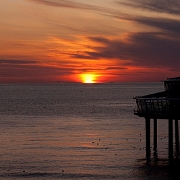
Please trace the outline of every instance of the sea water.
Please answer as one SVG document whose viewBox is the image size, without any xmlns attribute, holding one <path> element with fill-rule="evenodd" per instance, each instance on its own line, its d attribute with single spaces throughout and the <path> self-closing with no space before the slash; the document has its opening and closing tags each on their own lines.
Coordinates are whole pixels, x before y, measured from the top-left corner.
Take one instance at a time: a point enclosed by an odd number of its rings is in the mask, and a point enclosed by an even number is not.
<svg viewBox="0 0 180 180">
<path fill-rule="evenodd" d="M 168 158 L 168 131 L 167 120 L 158 120 L 158 150 L 155 158 L 153 155 L 153 149 L 150 160 L 146 160 L 145 141 L 145 123 L 144 119 L 134 115 L 134 107 L 136 109 L 135 96 L 163 91 L 164 89 L 162 81 L 157 83 L 128 83 L 88 84 L 69 84 L 42 84 L 20 85 L 0 85 L 0 179 L 16 180 L 33 179 L 69 179 L 130 179 L 135 180 L 158 179 L 173 179 L 177 173 L 174 169 L 178 166 L 171 167 Z"/>
</svg>

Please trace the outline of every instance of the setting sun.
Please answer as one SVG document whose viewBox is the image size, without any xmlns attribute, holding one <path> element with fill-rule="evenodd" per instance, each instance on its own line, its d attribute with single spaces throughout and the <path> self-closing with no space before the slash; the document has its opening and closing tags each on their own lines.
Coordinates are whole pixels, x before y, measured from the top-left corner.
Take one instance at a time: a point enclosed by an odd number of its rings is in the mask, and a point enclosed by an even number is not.
<svg viewBox="0 0 180 180">
<path fill-rule="evenodd" d="M 94 74 L 82 74 L 81 77 L 83 83 L 96 83 L 96 75 Z"/>
</svg>

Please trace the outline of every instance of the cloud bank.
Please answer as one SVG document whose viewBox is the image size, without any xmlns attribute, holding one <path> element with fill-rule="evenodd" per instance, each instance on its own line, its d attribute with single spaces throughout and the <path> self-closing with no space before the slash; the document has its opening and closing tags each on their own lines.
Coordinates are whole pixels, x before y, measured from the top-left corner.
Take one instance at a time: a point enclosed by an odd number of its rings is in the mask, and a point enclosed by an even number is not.
<svg viewBox="0 0 180 180">
<path fill-rule="evenodd" d="M 172 14 L 180 15 L 180 1 L 178 0 L 145 0 L 143 1 L 139 0 L 133 1 L 135 0 L 129 0 L 129 2 L 127 1 L 128 2 L 117 1 L 117 3 L 131 7 L 138 9 L 142 9 L 150 11 L 165 13 Z"/>
<path fill-rule="evenodd" d="M 173 38 L 166 38 L 167 34 L 147 32 L 148 33 L 131 33 L 125 41 L 121 39 L 108 39 L 100 37 L 90 37 L 91 41 L 99 42 L 104 44 L 104 46 L 94 48 L 94 52 L 86 52 L 86 55 L 75 55 L 74 54 L 75 58 L 90 59 L 98 59 L 96 60 L 105 59 L 117 59 L 120 65 L 122 61 L 129 65 L 141 66 L 148 67 L 168 68 L 177 69 L 177 67 L 180 67 L 180 43 L 179 39 Z"/>
</svg>

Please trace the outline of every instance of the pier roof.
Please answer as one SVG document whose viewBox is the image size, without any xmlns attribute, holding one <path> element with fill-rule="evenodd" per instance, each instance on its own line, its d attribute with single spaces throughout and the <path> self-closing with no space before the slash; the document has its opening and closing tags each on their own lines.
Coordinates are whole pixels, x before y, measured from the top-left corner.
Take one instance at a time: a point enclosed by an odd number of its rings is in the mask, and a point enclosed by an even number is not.
<svg viewBox="0 0 180 180">
<path fill-rule="evenodd" d="M 180 81 L 180 75 L 179 77 L 167 78 L 168 79 L 164 81 Z"/>
<path fill-rule="evenodd" d="M 144 96 L 138 96 L 133 99 L 136 99 L 137 109 L 134 110 L 134 114 L 139 116 L 142 117 L 149 117 L 154 118 L 167 119 L 171 118 L 176 119 L 180 119 L 180 77 L 176 77 L 172 78 L 166 78 L 168 79 L 164 81 L 165 91 L 155 93 L 146 95 Z"/>
</svg>

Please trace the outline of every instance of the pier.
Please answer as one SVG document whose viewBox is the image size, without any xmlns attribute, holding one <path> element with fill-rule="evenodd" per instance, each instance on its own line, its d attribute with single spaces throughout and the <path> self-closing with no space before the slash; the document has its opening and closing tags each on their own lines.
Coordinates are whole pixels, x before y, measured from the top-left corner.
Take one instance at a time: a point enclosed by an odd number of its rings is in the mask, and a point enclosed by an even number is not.
<svg viewBox="0 0 180 180">
<path fill-rule="evenodd" d="M 136 101 L 137 107 L 134 111 L 134 114 L 140 117 L 144 117 L 145 118 L 146 140 L 146 157 L 149 158 L 150 156 L 150 121 L 153 120 L 153 124 L 154 126 L 153 130 L 154 134 L 153 142 L 154 146 L 154 150 L 156 153 L 157 149 L 157 123 L 158 119 L 163 119 L 168 120 L 168 155 L 170 159 L 173 158 L 173 133 L 175 133 L 175 143 L 176 147 L 175 149 L 176 157 L 179 157 L 179 127 L 178 120 L 180 120 L 180 77 L 176 77 L 174 78 L 168 78 L 168 79 L 164 81 L 164 91 L 151 94 L 143 96 L 138 96 L 134 98 Z"/>
</svg>

